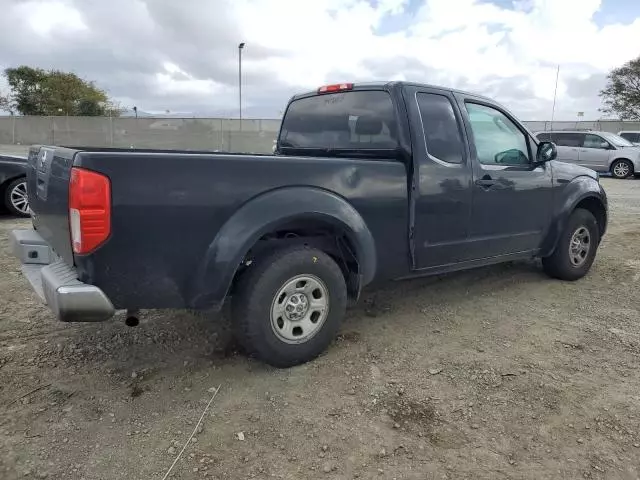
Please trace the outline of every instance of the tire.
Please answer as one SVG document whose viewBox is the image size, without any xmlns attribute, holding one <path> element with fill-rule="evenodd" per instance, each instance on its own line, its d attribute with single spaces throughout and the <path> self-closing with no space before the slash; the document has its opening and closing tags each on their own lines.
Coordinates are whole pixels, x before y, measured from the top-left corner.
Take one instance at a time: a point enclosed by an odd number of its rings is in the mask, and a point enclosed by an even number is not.
<svg viewBox="0 0 640 480">
<path fill-rule="evenodd" d="M 556 247 L 552 255 L 542 259 L 543 266 L 546 273 L 553 278 L 570 281 L 578 280 L 586 275 L 592 266 L 600 241 L 600 234 L 597 222 L 593 214 L 587 210 L 581 209 L 576 209 L 569 218 L 561 234 Z M 574 243 L 573 253 L 569 252 L 573 240 L 580 241 L 580 245 Z M 585 253 L 584 247 L 589 248 Z"/>
<path fill-rule="evenodd" d="M 629 160 L 620 159 L 622 160 L 617 160 L 612 163 L 610 170 L 613 177 L 619 179 L 624 179 L 630 176 L 634 175 L 634 170 L 633 165 Z"/>
<path fill-rule="evenodd" d="M 4 191 L 4 205 L 12 215 L 23 217 L 29 217 L 30 215 L 27 193 L 27 183 L 26 178 L 23 177 L 15 179 L 9 183 Z"/>
<path fill-rule="evenodd" d="M 347 290 L 343 273 L 334 260 L 320 250 L 299 246 L 276 251 L 258 260 L 242 275 L 232 300 L 232 321 L 237 338 L 248 354 L 255 356 L 266 363 L 279 368 L 286 368 L 310 361 L 324 351 L 335 337 L 345 313 L 347 301 Z"/>
</svg>

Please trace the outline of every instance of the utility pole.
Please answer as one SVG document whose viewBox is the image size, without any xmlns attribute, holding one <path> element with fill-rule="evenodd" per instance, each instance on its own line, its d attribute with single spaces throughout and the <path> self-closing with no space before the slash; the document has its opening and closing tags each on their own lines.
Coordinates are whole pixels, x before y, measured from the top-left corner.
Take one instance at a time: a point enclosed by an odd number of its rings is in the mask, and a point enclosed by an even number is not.
<svg viewBox="0 0 640 480">
<path fill-rule="evenodd" d="M 244 41 L 238 45 L 238 74 L 239 108 L 239 118 L 240 124 L 239 128 L 242 132 L 242 52 L 245 46 Z"/>
<path fill-rule="evenodd" d="M 555 85 L 552 111 L 551 122 L 551 130 L 553 130 L 553 125 L 555 113 L 556 99 L 557 95 L 557 91 L 559 74 L 560 65 L 558 65 L 557 68 Z"/>
</svg>

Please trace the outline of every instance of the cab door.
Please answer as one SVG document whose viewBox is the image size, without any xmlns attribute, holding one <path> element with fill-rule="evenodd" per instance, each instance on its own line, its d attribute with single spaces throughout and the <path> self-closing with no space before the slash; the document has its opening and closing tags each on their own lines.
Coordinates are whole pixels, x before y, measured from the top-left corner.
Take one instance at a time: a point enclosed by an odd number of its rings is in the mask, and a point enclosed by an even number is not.
<svg viewBox="0 0 640 480">
<path fill-rule="evenodd" d="M 404 90 L 404 97 L 408 110 L 411 125 L 417 127 L 411 129 L 413 156 L 412 214 L 412 248 L 414 269 L 420 270 L 456 264 L 461 261 L 468 238 L 469 218 L 471 210 L 472 176 L 468 148 L 464 140 L 464 130 L 461 115 L 452 93 L 444 90 L 407 86 Z"/>
<path fill-rule="evenodd" d="M 540 246 L 551 216 L 552 202 L 552 183 L 551 164 L 535 164 L 536 143 L 524 127 L 502 107 L 470 95 L 456 94 L 470 142 L 473 170 L 472 199 L 468 242 L 463 253 L 465 261 L 510 255 L 535 253 Z"/>
</svg>

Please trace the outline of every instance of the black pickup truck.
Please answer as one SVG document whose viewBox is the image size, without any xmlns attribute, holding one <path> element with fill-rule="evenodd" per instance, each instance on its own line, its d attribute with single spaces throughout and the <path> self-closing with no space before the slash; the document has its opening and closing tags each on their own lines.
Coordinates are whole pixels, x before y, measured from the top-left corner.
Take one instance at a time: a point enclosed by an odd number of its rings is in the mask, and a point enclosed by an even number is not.
<svg viewBox="0 0 640 480">
<path fill-rule="evenodd" d="M 128 310 L 133 324 L 138 309 L 180 308 L 217 310 L 230 296 L 232 320 L 239 339 L 249 353 L 281 368 L 310 360 L 326 349 L 339 328 L 348 300 L 356 300 L 364 286 L 387 280 L 405 279 L 539 256 L 546 272 L 559 279 L 576 280 L 588 273 L 607 225 L 608 201 L 595 171 L 555 161 L 555 144 L 539 141 L 503 107 L 486 98 L 455 90 L 410 83 L 384 83 L 331 85 L 292 98 L 287 107 L 274 155 L 87 148 L 32 147 L 28 159 L 28 187 L 33 229 L 12 231 L 12 245 L 32 284 L 62 321 L 99 321 L 111 318 L 116 310 Z"/>
</svg>

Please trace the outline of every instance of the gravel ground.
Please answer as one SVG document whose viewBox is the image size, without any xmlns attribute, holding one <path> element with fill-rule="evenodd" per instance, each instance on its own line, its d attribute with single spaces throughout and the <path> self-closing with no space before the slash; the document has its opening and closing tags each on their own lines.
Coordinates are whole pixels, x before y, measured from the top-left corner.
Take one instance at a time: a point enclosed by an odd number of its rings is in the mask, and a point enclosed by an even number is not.
<svg viewBox="0 0 640 480">
<path fill-rule="evenodd" d="M 517 263 L 434 278 L 399 283 L 369 294 L 349 314 L 341 333 L 327 353 L 314 362 L 288 370 L 273 370 L 236 352 L 225 319 L 178 312 L 146 312 L 139 327 L 131 330 L 119 320 L 95 325 L 68 325 L 56 322 L 29 289 L 17 263 L 7 252 L 7 231 L 29 222 L 0 218 L 0 404 L 0 479 L 161 479 L 196 425 L 215 387 L 222 385 L 205 419 L 173 470 L 173 479 L 302 479 L 306 478 L 467 479 L 637 479 L 640 475 L 640 332 L 638 302 L 640 274 L 640 181 L 603 180 L 611 201 L 611 222 L 591 274 L 576 284 L 546 279 L 536 263 Z"/>
</svg>

